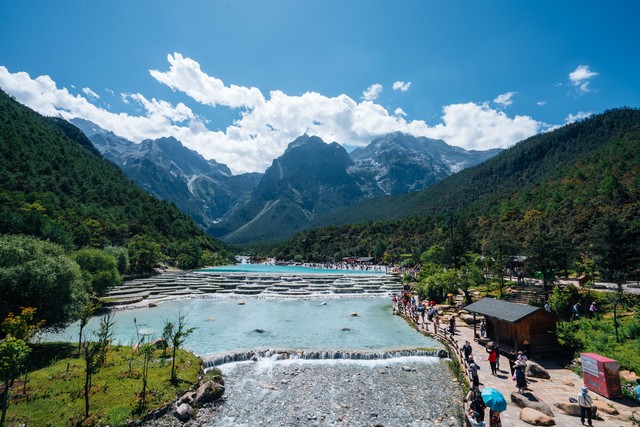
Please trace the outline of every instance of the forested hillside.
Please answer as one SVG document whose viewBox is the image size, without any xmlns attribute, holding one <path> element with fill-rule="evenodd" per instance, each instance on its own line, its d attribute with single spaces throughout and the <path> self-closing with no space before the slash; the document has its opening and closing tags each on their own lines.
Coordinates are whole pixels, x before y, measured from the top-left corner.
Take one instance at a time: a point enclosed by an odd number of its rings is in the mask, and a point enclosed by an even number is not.
<svg viewBox="0 0 640 427">
<path fill-rule="evenodd" d="M 386 256 L 389 261 L 399 261 L 402 254 L 418 255 L 434 244 L 449 245 L 452 250 L 489 254 L 501 246 L 501 251 L 547 258 L 544 262 L 553 262 L 558 269 L 566 268 L 575 262 L 603 255 L 607 245 L 620 261 L 619 265 L 611 265 L 610 269 L 630 271 L 637 252 L 640 221 L 640 111 L 631 109 L 611 110 L 603 114 L 524 141 L 479 166 L 464 171 L 412 196 L 391 199 L 393 204 L 372 202 L 360 206 L 361 218 L 375 214 L 375 210 L 381 209 L 380 216 L 411 215 L 411 219 L 322 228 L 302 233 L 272 250 L 271 254 L 287 259 L 300 254 L 303 258 L 322 259 L 351 255 Z"/>
<path fill-rule="evenodd" d="M 68 250 L 86 247 L 126 246 L 134 236 L 159 244 L 162 252 L 169 262 L 181 259 L 195 267 L 203 262 L 203 253 L 209 253 L 208 263 L 228 259 L 229 255 L 219 243 L 204 234 L 191 219 L 184 215 L 174 206 L 153 198 L 135 185 L 115 166 L 103 158 L 79 129 L 60 119 L 45 118 L 17 102 L 0 90 L 0 234 L 27 234 L 59 244 Z"/>
</svg>

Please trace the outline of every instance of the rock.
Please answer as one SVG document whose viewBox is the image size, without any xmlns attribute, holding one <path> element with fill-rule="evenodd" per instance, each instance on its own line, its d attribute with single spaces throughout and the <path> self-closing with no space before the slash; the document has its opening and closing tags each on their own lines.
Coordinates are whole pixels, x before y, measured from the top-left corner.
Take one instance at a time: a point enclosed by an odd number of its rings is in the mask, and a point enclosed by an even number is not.
<svg viewBox="0 0 640 427">
<path fill-rule="evenodd" d="M 264 330 L 259 328 L 255 329 L 254 328 L 254 332 L 261 334 L 267 331 Z"/>
<path fill-rule="evenodd" d="M 358 313 L 356 312 L 352 312 L 351 315 L 353 317 L 357 317 L 358 315 Z"/>
<path fill-rule="evenodd" d="M 200 386 L 196 392 L 194 400 L 194 405 L 199 406 L 212 402 L 220 398 L 224 394 L 225 388 L 221 385 L 210 380 Z"/>
<path fill-rule="evenodd" d="M 439 349 L 437 355 L 440 358 L 449 358 L 449 354 L 446 350 L 442 349 Z"/>
<path fill-rule="evenodd" d="M 344 327 L 340 330 L 345 331 L 350 331 L 350 328 L 346 327 Z"/>
<path fill-rule="evenodd" d="M 619 411 L 612 405 L 605 402 L 599 401 L 594 401 L 593 404 L 597 409 L 598 412 L 602 412 L 611 415 L 618 415 Z"/>
<path fill-rule="evenodd" d="M 532 425 L 539 426 L 552 426 L 556 424 L 553 418 L 538 411 L 534 409 L 530 408 L 523 408 L 520 413 L 520 420 Z"/>
<path fill-rule="evenodd" d="M 182 421 L 183 422 L 189 421 L 193 416 L 194 415 L 194 411 L 192 407 L 188 404 L 187 403 L 183 403 L 178 406 L 174 412 L 174 414 L 178 420 Z"/>
<path fill-rule="evenodd" d="M 237 304 L 241 305 L 245 305 L 247 303 L 245 301 L 241 301 Z"/>
<path fill-rule="evenodd" d="M 186 393 L 178 399 L 177 403 L 180 405 L 184 403 L 191 404 L 193 403 L 193 400 L 196 394 L 195 392 L 188 392 Z"/>
<path fill-rule="evenodd" d="M 327 302 L 322 302 L 320 305 L 322 306 L 327 305 Z"/>
<path fill-rule="evenodd" d="M 157 307 L 157 304 L 152 302 L 151 301 L 148 305 L 149 308 L 152 308 Z"/>
<path fill-rule="evenodd" d="M 619 373 L 621 378 L 624 379 L 629 382 L 636 382 L 637 379 L 640 378 L 636 373 L 626 370 L 620 370 Z"/>
<path fill-rule="evenodd" d="M 253 354 L 250 360 L 254 362 L 257 362 L 259 358 L 258 358 L 257 354 Z"/>
<path fill-rule="evenodd" d="M 162 349 L 167 348 L 167 344 L 164 338 L 157 338 L 159 339 L 155 339 L 152 343 L 155 347 L 157 349 Z"/>
<path fill-rule="evenodd" d="M 513 392 L 511 395 L 511 401 L 517 406 L 521 408 L 528 408 L 533 409 L 546 415 L 552 418 L 554 415 L 551 409 L 548 404 L 547 404 L 532 393 L 528 392 L 524 394 Z"/>
<path fill-rule="evenodd" d="M 534 378 L 549 379 L 550 379 L 550 376 L 547 370 L 540 365 L 536 363 L 529 360 L 527 364 L 527 371 L 528 369 L 527 375 Z"/>
<path fill-rule="evenodd" d="M 469 314 L 462 314 L 458 317 L 467 324 L 469 325 L 473 325 L 474 323 L 474 316 Z M 480 323 L 480 317 L 476 318 L 475 323 Z"/>
<path fill-rule="evenodd" d="M 554 404 L 558 409 L 562 410 L 565 414 L 578 417 L 580 416 L 580 406 L 576 403 L 570 403 L 560 402 Z M 595 419 L 596 414 L 597 416 L 598 407 L 594 406 L 592 409 L 592 415 Z"/>
</svg>

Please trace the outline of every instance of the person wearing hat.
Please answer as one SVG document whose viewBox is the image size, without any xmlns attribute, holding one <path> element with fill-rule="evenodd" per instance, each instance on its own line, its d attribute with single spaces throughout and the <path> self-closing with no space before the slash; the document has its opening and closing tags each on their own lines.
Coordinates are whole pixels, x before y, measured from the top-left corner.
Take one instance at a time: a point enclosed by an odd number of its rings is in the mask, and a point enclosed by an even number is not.
<svg viewBox="0 0 640 427">
<path fill-rule="evenodd" d="M 582 425 L 585 425 L 585 414 L 588 422 L 588 426 L 592 426 L 592 408 L 593 402 L 591 397 L 588 393 L 588 388 L 583 386 L 581 389 L 581 393 L 578 396 L 577 400 L 580 407 L 580 416 Z"/>
</svg>

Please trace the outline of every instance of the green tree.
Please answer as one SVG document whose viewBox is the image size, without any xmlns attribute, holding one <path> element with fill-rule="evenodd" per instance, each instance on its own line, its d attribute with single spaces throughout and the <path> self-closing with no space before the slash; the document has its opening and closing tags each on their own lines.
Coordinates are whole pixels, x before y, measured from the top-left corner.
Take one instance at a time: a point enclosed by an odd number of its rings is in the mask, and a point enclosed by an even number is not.
<svg viewBox="0 0 640 427">
<path fill-rule="evenodd" d="M 506 270 L 513 256 L 516 255 L 517 246 L 512 238 L 506 232 L 503 225 L 499 223 L 493 226 L 483 246 L 484 255 L 489 258 L 488 265 L 491 272 L 498 277 L 499 282 L 499 294 L 498 298 L 501 299 L 503 295 L 504 282 L 504 278 L 506 274 Z"/>
<path fill-rule="evenodd" d="M 0 318 L 5 318 L 9 312 L 19 312 L 21 307 L 32 307 L 37 310 L 36 321 L 46 320 L 46 326 L 54 328 L 62 326 L 76 318 L 79 309 L 88 297 L 80 269 L 76 262 L 66 255 L 60 246 L 26 236 L 6 235 L 0 237 Z"/>
<path fill-rule="evenodd" d="M 145 343 L 139 348 L 143 363 L 142 371 L 141 375 L 142 385 L 142 389 L 140 394 L 140 398 L 139 407 L 142 412 L 146 408 L 146 396 L 148 388 L 147 382 L 148 378 L 148 373 L 151 361 L 155 350 L 155 346 L 151 343 Z"/>
<path fill-rule="evenodd" d="M 163 256 L 160 244 L 156 243 L 151 237 L 144 235 L 136 235 L 130 240 L 128 247 L 129 257 L 132 271 L 136 273 L 148 273 L 153 271 L 163 260 Z"/>
<path fill-rule="evenodd" d="M 1 396 L 2 414 L 0 420 L 0 426 L 4 426 L 5 419 L 9 400 L 10 385 L 13 380 L 20 375 L 25 365 L 30 350 L 25 341 L 9 336 L 0 343 L 0 379 L 3 384 L 3 391 Z"/>
<path fill-rule="evenodd" d="M 101 296 L 107 293 L 110 288 L 120 284 L 122 280 L 118 271 L 117 263 L 115 257 L 105 251 L 97 249 L 82 249 L 72 254 L 73 258 L 81 268 L 85 281 L 89 284 L 91 289 L 95 295 Z"/>
<path fill-rule="evenodd" d="M 129 257 L 127 248 L 118 246 L 105 246 L 104 251 L 111 255 L 116 259 L 117 267 L 120 276 L 123 276 L 129 271 L 130 265 Z"/>
<path fill-rule="evenodd" d="M 199 244 L 196 241 L 192 240 L 181 245 L 180 244 L 179 253 L 176 258 L 179 269 L 194 269 L 200 267 L 202 264 L 203 251 Z"/>
<path fill-rule="evenodd" d="M 87 301 L 82 307 L 79 313 L 79 327 L 78 352 L 80 356 L 82 347 L 83 331 L 86 326 L 96 310 L 100 307 L 100 303 L 95 303 L 91 301 Z"/>
<path fill-rule="evenodd" d="M 172 346 L 172 356 L 171 379 L 172 383 L 177 381 L 175 364 L 176 352 L 184 343 L 186 339 L 195 329 L 194 327 L 188 328 L 186 321 L 186 316 L 178 313 L 178 320 L 176 325 L 166 320 L 164 321 L 163 336 L 168 339 L 167 342 Z"/>
<path fill-rule="evenodd" d="M 96 341 L 83 340 L 82 345 L 82 353 L 85 364 L 85 378 L 84 389 L 85 411 L 85 418 L 89 418 L 90 404 L 90 395 L 93 375 L 97 373 L 104 363 L 113 332 L 113 314 L 107 314 L 101 318 L 100 323 L 99 330 L 95 333 Z"/>
</svg>

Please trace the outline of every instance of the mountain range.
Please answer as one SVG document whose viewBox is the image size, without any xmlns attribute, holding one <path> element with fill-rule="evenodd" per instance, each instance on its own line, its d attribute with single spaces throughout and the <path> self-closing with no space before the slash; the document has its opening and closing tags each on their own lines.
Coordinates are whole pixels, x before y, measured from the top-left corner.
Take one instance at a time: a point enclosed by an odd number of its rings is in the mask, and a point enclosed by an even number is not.
<svg viewBox="0 0 640 427">
<path fill-rule="evenodd" d="M 209 233 L 231 243 L 241 244 L 277 240 L 287 237 L 306 227 L 315 220 L 330 214 L 337 209 L 353 205 L 361 200 L 383 196 L 404 194 L 425 188 L 463 169 L 476 165 L 497 154 L 501 150 L 471 151 L 447 145 L 444 141 L 395 133 L 373 140 L 368 146 L 357 148 L 349 154 L 342 145 L 335 142 L 327 144 L 316 136 L 303 135 L 290 143 L 284 154 L 275 159 L 264 174 L 252 173 L 233 175 L 226 165 L 202 157 L 173 138 L 146 140 L 139 144 L 129 141 L 86 120 L 74 119 L 70 121 L 82 130 L 104 156 L 120 167 L 126 175 L 151 194 L 173 203 L 199 223 Z"/>
</svg>

